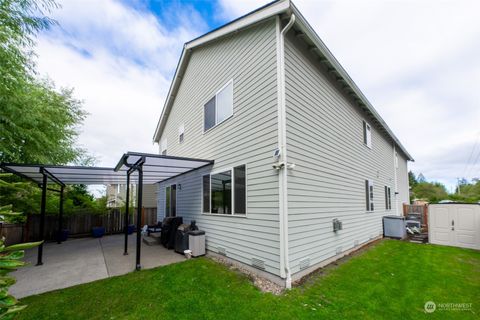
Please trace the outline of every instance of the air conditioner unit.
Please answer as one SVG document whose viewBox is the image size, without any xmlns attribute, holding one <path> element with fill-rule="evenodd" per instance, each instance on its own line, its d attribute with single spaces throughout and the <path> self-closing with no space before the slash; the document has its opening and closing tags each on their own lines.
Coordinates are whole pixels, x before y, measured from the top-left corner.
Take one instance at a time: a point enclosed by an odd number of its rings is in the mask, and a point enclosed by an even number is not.
<svg viewBox="0 0 480 320">
<path fill-rule="evenodd" d="M 406 237 L 406 231 L 405 218 L 402 216 L 396 216 L 390 215 L 392 216 L 384 216 L 383 219 L 383 223 L 384 237 L 396 238 L 397 239 L 402 239 Z"/>
</svg>

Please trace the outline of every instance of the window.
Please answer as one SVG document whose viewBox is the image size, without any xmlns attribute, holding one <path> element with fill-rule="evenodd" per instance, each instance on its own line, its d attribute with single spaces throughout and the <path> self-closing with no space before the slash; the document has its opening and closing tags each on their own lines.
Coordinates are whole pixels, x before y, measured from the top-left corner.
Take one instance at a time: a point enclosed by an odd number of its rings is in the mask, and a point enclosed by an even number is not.
<svg viewBox="0 0 480 320">
<path fill-rule="evenodd" d="M 371 127 L 367 122 L 363 121 L 363 141 L 366 146 L 370 148 L 372 148 L 371 133 Z"/>
<path fill-rule="evenodd" d="M 160 147 L 160 151 L 161 155 L 167 155 L 167 140 L 165 137 L 161 142 Z"/>
<path fill-rule="evenodd" d="M 223 172 L 217 174 L 211 175 L 211 213 L 228 214 L 232 214 L 232 183 L 231 170 Z"/>
<path fill-rule="evenodd" d="M 385 187 L 385 204 L 386 210 L 391 210 L 391 191 L 390 187 L 386 186 Z"/>
<path fill-rule="evenodd" d="M 246 169 L 245 165 L 234 168 L 234 188 L 235 188 L 234 192 L 235 200 L 234 198 L 235 210 L 235 214 L 245 214 L 246 212 Z"/>
<path fill-rule="evenodd" d="M 228 118 L 233 115 L 233 81 L 230 81 L 222 88 L 217 92 L 215 96 L 208 101 L 204 106 L 204 132 L 212 128 L 222 122 Z"/>
<path fill-rule="evenodd" d="M 176 185 L 171 185 L 166 187 L 165 212 L 165 216 L 168 217 L 175 217 L 176 215 Z"/>
<path fill-rule="evenodd" d="M 365 180 L 366 201 L 366 210 L 369 211 L 374 211 L 373 194 L 373 181 L 371 180 Z"/>
<path fill-rule="evenodd" d="M 225 214 L 230 215 L 235 214 L 242 215 L 246 214 L 246 165 L 242 165 L 234 168 L 202 177 L 203 195 L 203 213 Z"/>
<path fill-rule="evenodd" d="M 184 140 L 184 133 L 185 129 L 183 124 L 181 125 L 180 125 L 178 130 L 179 134 L 179 143 L 182 143 Z"/>
<path fill-rule="evenodd" d="M 203 175 L 203 212 L 206 213 L 210 213 L 210 177 L 209 175 L 205 175 L 204 177 Z"/>
</svg>

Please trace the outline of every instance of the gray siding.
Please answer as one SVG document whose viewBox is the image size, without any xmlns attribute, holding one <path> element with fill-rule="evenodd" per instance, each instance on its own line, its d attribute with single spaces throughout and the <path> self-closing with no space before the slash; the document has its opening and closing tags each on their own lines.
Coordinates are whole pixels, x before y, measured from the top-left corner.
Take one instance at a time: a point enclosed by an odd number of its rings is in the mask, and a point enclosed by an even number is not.
<svg viewBox="0 0 480 320">
<path fill-rule="evenodd" d="M 311 265 L 318 263 L 382 234 L 382 215 L 395 214 L 394 181 L 394 154 L 392 141 L 379 131 L 371 119 L 367 118 L 337 86 L 306 49 L 304 43 L 289 34 L 286 45 L 287 142 L 288 162 L 296 164 L 295 170 L 289 170 L 288 181 L 290 267 L 293 273 L 300 271 L 299 262 L 308 257 Z M 366 178 L 374 181 L 374 212 L 366 212 L 365 182 Z M 399 202 L 404 201 L 406 160 L 399 155 L 400 197 Z M 372 127 L 372 150 L 363 144 L 363 122 L 364 118 Z M 384 186 L 390 186 L 392 190 L 392 211 L 385 211 Z M 337 218 L 343 222 L 343 230 L 333 233 L 332 218 Z"/>
<path fill-rule="evenodd" d="M 207 235 L 207 249 L 217 252 L 219 247 L 225 248 L 228 256 L 250 265 L 252 258 L 265 260 L 266 271 L 279 275 L 278 184 L 278 175 L 272 167 L 272 155 L 277 143 L 277 93 L 275 19 L 266 22 L 199 48 L 195 48 L 191 56 L 160 141 L 166 137 L 167 141 L 167 154 L 172 155 L 216 160 L 213 168 L 195 171 L 159 185 L 158 209 L 159 219 L 163 218 L 165 210 L 165 186 L 172 183 L 181 183 L 181 190 L 177 190 L 177 215 L 196 220 L 200 228 L 205 230 Z M 202 171 L 229 168 L 243 164 L 247 164 L 247 217 L 209 215 L 201 214 L 201 177 Z M 234 96 L 234 116 L 207 132 L 203 134 L 203 105 L 226 83 L 233 78 Z M 185 126 L 185 141 L 180 144 L 178 140 L 178 129 L 181 124 Z"/>
</svg>

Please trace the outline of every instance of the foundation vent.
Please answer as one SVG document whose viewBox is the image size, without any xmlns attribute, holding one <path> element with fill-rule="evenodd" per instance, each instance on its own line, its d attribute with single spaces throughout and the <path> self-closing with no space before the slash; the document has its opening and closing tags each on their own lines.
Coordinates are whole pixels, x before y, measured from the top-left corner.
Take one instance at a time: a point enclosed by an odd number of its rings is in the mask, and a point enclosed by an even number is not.
<svg viewBox="0 0 480 320">
<path fill-rule="evenodd" d="M 336 254 L 338 254 L 342 253 L 342 247 L 340 246 L 336 248 Z"/>
<path fill-rule="evenodd" d="M 258 269 L 265 270 L 265 262 L 262 260 L 256 258 L 252 258 L 251 261 L 252 266 Z"/>
<path fill-rule="evenodd" d="M 225 256 L 227 255 L 226 250 L 225 248 L 221 247 L 217 247 L 218 253 L 219 254 Z"/>
<path fill-rule="evenodd" d="M 310 265 L 310 258 L 308 257 L 304 259 L 299 261 L 299 266 L 300 270 L 302 270 L 307 269 Z"/>
</svg>

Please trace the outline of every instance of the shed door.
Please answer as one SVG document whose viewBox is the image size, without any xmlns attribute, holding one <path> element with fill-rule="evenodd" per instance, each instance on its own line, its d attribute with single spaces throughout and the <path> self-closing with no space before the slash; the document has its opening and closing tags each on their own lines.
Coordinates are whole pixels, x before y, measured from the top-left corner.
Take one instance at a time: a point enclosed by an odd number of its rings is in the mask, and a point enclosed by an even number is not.
<svg viewBox="0 0 480 320">
<path fill-rule="evenodd" d="M 468 248 L 480 249 L 480 206 L 476 205 L 447 204 L 445 205 L 431 205 L 429 208 L 429 237 L 430 243 Z"/>
</svg>

